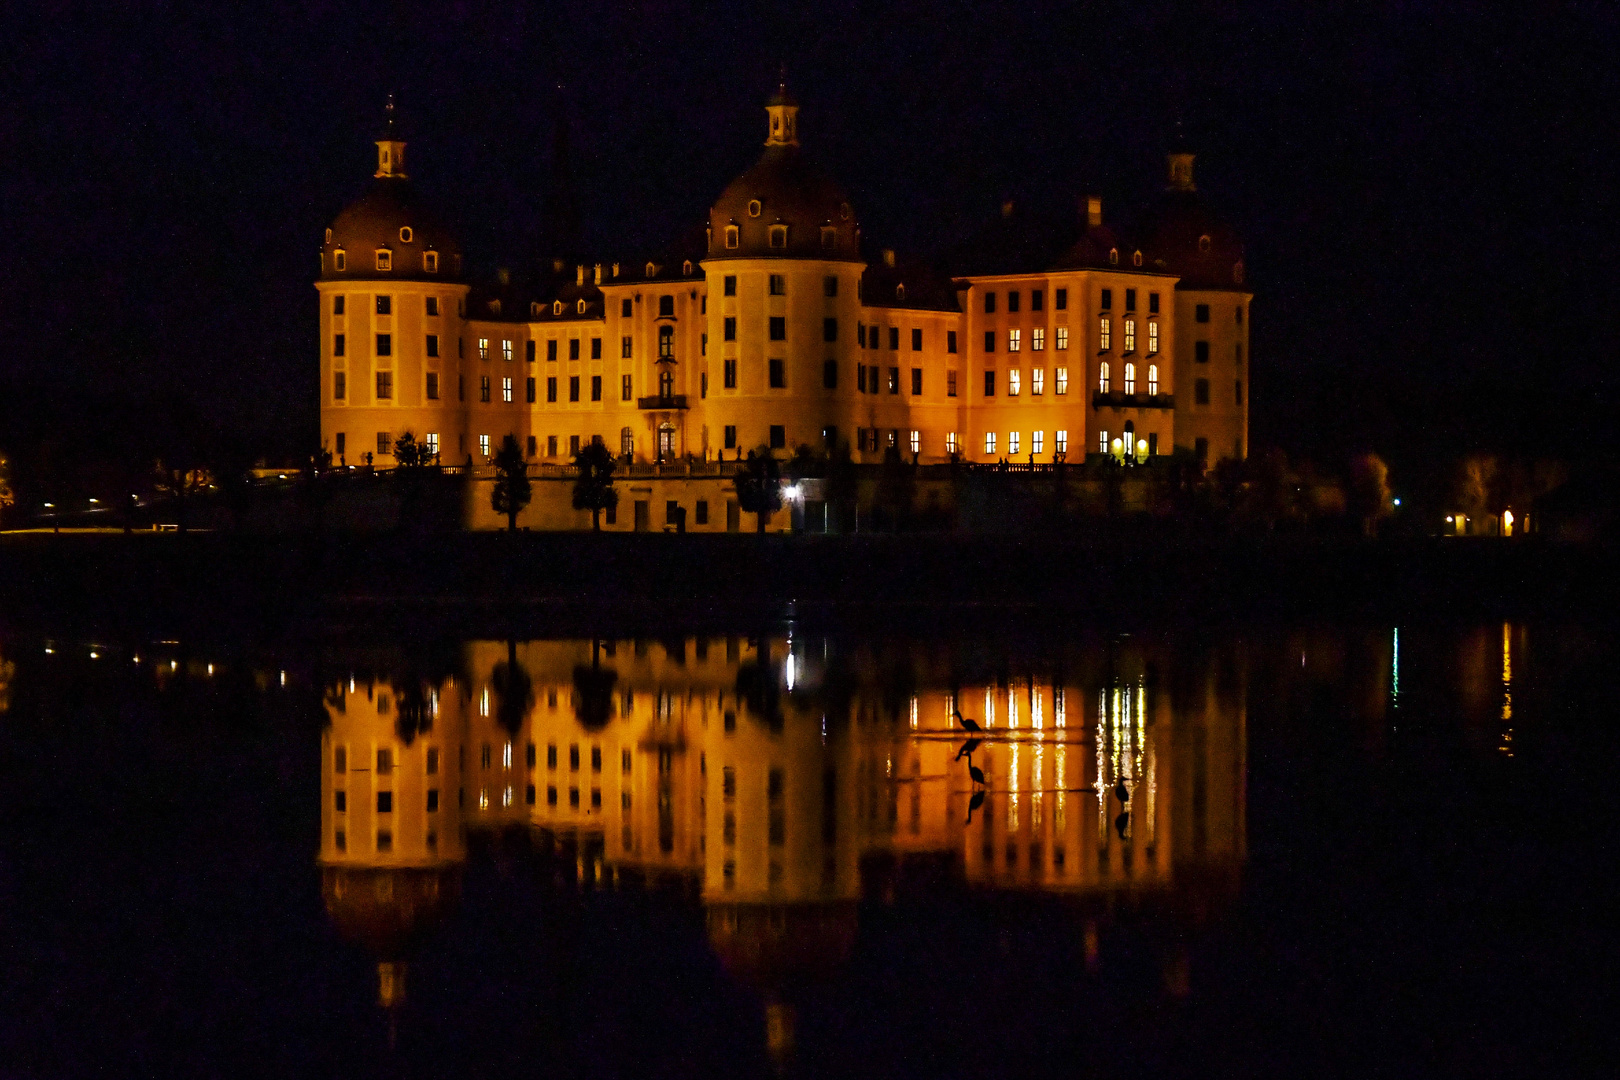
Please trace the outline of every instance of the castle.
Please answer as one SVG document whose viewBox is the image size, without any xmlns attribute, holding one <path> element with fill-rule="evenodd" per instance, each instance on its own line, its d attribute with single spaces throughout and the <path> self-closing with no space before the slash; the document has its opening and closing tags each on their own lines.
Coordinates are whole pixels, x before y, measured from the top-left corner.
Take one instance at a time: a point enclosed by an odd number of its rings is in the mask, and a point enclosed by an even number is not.
<svg viewBox="0 0 1620 1080">
<path fill-rule="evenodd" d="M 1129 229 L 1104 223 L 1100 198 L 1088 198 L 1077 241 L 1053 258 L 983 260 L 947 274 L 898 260 L 887 250 L 868 260 L 859 217 L 839 185 L 801 149 L 799 107 L 783 86 L 767 101 L 767 136 L 761 158 L 723 191 L 710 209 L 706 235 L 645 263 L 552 264 L 536 281 L 517 282 L 504 273 L 488 287 L 470 284 L 457 238 L 406 177 L 404 144 L 389 113 L 371 189 L 327 228 L 319 259 L 321 439 L 336 462 L 391 465 L 395 438 L 408 430 L 445 464 L 484 463 L 511 434 L 534 463 L 566 464 L 579 447 L 597 440 L 634 462 L 727 461 L 764 446 L 782 455 L 847 445 L 857 463 L 880 463 L 891 447 L 915 463 L 1080 461 L 1104 454 L 1135 464 L 1182 449 L 1207 462 L 1247 453 L 1248 306 L 1241 240 L 1204 208 L 1195 190 L 1192 153 L 1170 153 L 1168 185 L 1154 206 Z"/>
</svg>

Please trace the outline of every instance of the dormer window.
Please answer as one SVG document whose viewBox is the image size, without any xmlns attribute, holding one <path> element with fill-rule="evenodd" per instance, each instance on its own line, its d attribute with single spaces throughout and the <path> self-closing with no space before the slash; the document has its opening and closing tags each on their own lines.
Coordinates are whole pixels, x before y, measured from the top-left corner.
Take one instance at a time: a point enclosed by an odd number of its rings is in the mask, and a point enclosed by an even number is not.
<svg viewBox="0 0 1620 1080">
<path fill-rule="evenodd" d="M 553 311 L 554 316 L 560 316 L 563 312 L 563 306 L 562 301 L 558 300 L 554 302 Z"/>
<path fill-rule="evenodd" d="M 737 249 L 739 246 L 739 228 L 735 225 L 727 225 L 725 231 L 725 247 L 728 249 Z"/>
<path fill-rule="evenodd" d="M 769 246 L 773 249 L 785 249 L 787 245 L 788 227 L 784 225 L 771 225 L 769 229 Z"/>
<path fill-rule="evenodd" d="M 821 245 L 824 250 L 832 250 L 836 245 L 837 231 L 835 227 L 831 226 L 823 226 L 820 231 L 821 239 Z"/>
<path fill-rule="evenodd" d="M 439 257 L 437 251 L 428 251 L 424 253 L 424 270 L 429 273 L 437 273 L 439 268 Z"/>
<path fill-rule="evenodd" d="M 499 316 L 501 313 L 501 302 L 498 298 L 494 300 L 490 301 L 488 307 L 492 315 Z"/>
<path fill-rule="evenodd" d="M 658 271 L 658 266 L 652 262 L 646 263 L 645 274 L 646 278 L 651 278 L 655 277 Z"/>
<path fill-rule="evenodd" d="M 1139 250 L 1133 254 L 1133 265 L 1139 267 L 1143 264 L 1143 257 L 1142 252 Z"/>
<path fill-rule="evenodd" d="M 898 284 L 896 287 L 896 299 L 899 301 L 904 301 L 906 293 L 904 284 Z"/>
<path fill-rule="evenodd" d="M 531 302 L 531 317 L 539 317 L 540 313 L 540 305 L 537 300 L 536 301 Z"/>
<path fill-rule="evenodd" d="M 413 231 L 408 225 L 399 229 L 399 238 L 402 243 L 411 243 L 413 239 Z"/>
<path fill-rule="evenodd" d="M 846 202 L 841 204 L 840 209 L 840 215 L 841 219 L 846 221 L 850 220 L 852 213 L 850 205 Z"/>
<path fill-rule="evenodd" d="M 460 274 L 462 270 L 462 257 L 459 253 L 452 256 L 452 271 L 457 274 Z"/>
<path fill-rule="evenodd" d="M 378 271 L 391 271 L 391 249 L 377 249 L 375 255 L 375 266 Z"/>
<path fill-rule="evenodd" d="M 331 229 L 327 228 L 325 231 L 325 242 L 329 245 L 332 241 L 333 234 Z"/>
<path fill-rule="evenodd" d="M 749 202 L 747 210 L 750 217 L 759 217 L 762 211 L 762 204 L 760 200 L 756 199 Z"/>
<path fill-rule="evenodd" d="M 1117 264 L 1119 260 L 1119 253 L 1117 248 L 1111 248 L 1109 254 L 1109 260 L 1110 264 Z"/>
<path fill-rule="evenodd" d="M 683 261 L 683 268 L 682 270 L 683 276 L 691 276 L 693 272 L 693 263 L 689 260 Z"/>
<path fill-rule="evenodd" d="M 346 254 L 343 249 L 339 249 L 334 252 L 334 268 L 337 272 L 346 270 Z"/>
<path fill-rule="evenodd" d="M 585 313 L 587 305 L 585 299 L 578 299 L 576 307 L 577 313 L 582 315 Z"/>
<path fill-rule="evenodd" d="M 1198 250 L 1202 253 L 1208 253 L 1211 248 L 1211 237 L 1206 234 L 1200 236 L 1198 240 Z"/>
</svg>

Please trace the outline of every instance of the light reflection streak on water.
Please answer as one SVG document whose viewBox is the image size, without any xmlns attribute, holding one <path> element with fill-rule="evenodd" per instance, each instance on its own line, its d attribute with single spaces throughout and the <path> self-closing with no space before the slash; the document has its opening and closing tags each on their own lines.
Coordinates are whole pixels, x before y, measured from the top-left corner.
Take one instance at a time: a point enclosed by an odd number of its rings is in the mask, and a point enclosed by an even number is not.
<svg viewBox="0 0 1620 1080">
<path fill-rule="evenodd" d="M 1512 714 L 1512 624 L 1504 622 L 1502 629 L 1503 668 L 1501 677 L 1503 689 L 1501 716 L 1503 723 L 1502 743 L 1499 749 L 1509 757 L 1513 757 L 1512 740 L 1513 742 Z"/>
</svg>

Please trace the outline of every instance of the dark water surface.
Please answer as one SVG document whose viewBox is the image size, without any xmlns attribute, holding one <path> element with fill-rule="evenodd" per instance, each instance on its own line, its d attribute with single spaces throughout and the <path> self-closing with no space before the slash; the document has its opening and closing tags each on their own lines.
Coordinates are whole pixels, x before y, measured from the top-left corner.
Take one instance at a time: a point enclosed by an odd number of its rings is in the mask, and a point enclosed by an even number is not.
<svg viewBox="0 0 1620 1080">
<path fill-rule="evenodd" d="M 1620 643 L 1612 631 L 1550 624 L 1267 626 L 1125 633 L 1078 625 L 1066 633 L 823 635 L 783 622 L 755 635 L 522 641 L 326 640 L 292 646 L 0 636 L 0 1078 L 105 1075 L 310 1076 L 900 1076 L 1519 1075 L 1602 1070 L 1612 1044 L 1614 945 Z"/>
</svg>

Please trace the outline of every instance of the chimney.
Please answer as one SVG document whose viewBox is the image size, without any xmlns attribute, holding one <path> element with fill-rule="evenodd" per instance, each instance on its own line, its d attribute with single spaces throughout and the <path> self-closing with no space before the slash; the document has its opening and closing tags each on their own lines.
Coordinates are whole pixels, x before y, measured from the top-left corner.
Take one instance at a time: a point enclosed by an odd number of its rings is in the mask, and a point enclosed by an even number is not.
<svg viewBox="0 0 1620 1080">
<path fill-rule="evenodd" d="M 510 269 L 503 267 L 497 269 L 497 280 L 500 285 L 505 286 L 510 285 Z"/>
<path fill-rule="evenodd" d="M 894 249 L 884 249 L 882 253 L 884 265 L 892 269 L 896 264 L 896 255 Z"/>
<path fill-rule="evenodd" d="M 600 285 L 602 281 L 602 264 L 595 264 L 594 269 L 594 284 Z"/>
<path fill-rule="evenodd" d="M 560 274 L 564 268 L 565 260 L 559 257 L 552 259 L 553 272 Z"/>
<path fill-rule="evenodd" d="M 582 263 L 576 266 L 576 285 L 583 285 L 585 272 L 585 267 Z"/>
<path fill-rule="evenodd" d="M 1102 206 L 1102 200 L 1100 196 L 1092 195 L 1087 197 L 1086 204 L 1087 221 L 1088 227 L 1095 228 L 1103 225 Z"/>
<path fill-rule="evenodd" d="M 616 279 L 619 275 L 620 271 L 620 264 L 614 263 L 611 267 L 611 276 Z"/>
</svg>

